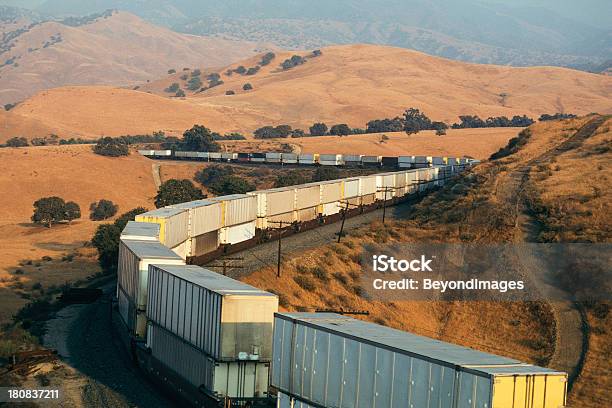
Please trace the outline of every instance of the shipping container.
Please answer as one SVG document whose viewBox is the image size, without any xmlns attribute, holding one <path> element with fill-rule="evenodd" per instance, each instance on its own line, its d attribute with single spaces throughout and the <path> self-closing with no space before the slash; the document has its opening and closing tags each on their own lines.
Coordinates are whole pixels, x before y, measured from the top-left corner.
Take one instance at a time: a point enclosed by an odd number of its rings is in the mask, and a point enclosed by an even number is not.
<svg viewBox="0 0 612 408">
<path fill-rule="evenodd" d="M 180 158 L 193 158 L 197 157 L 197 152 L 178 151 L 175 151 L 174 153 L 175 157 Z"/>
<path fill-rule="evenodd" d="M 298 155 L 294 153 L 282 153 L 282 162 L 286 164 L 297 164 L 298 162 Z"/>
<path fill-rule="evenodd" d="M 352 178 L 350 179 L 345 179 L 343 185 L 344 190 L 343 194 L 343 198 L 349 198 L 358 197 L 360 194 L 360 179 L 358 178 Z"/>
<path fill-rule="evenodd" d="M 317 406 L 330 407 L 374 407 L 455 408 L 564 407 L 565 402 L 567 374 L 525 364 L 519 361 L 482 352 L 343 316 L 326 313 L 277 313 L 275 319 L 271 385 L 281 392 Z"/>
<path fill-rule="evenodd" d="M 459 159 L 454 157 L 447 157 L 445 161 L 447 165 L 455 165 L 459 164 Z"/>
<path fill-rule="evenodd" d="M 358 166 L 362 164 L 362 155 L 343 155 L 342 158 L 344 162 L 347 166 Z"/>
<path fill-rule="evenodd" d="M 256 162 L 261 163 L 265 162 L 266 156 L 266 154 L 264 153 L 252 153 L 251 156 L 251 162 Z"/>
<path fill-rule="evenodd" d="M 442 166 L 446 164 L 444 158 L 442 157 L 432 157 L 431 160 L 432 165 L 435 166 Z"/>
<path fill-rule="evenodd" d="M 237 156 L 237 160 L 240 162 L 249 162 L 251 157 L 252 156 L 248 153 L 238 153 Z"/>
<path fill-rule="evenodd" d="M 220 244 L 229 245 L 234 245 L 243 242 L 247 241 L 255 237 L 256 229 L 256 221 L 252 221 L 246 223 L 224 227 L 220 231 L 219 236 L 219 240 Z"/>
<path fill-rule="evenodd" d="M 425 156 L 414 156 L 415 163 L 414 161 L 414 163 L 416 168 L 422 168 L 429 167 L 429 163 L 427 157 Z"/>
<path fill-rule="evenodd" d="M 398 167 L 398 157 L 383 157 L 382 160 L 382 165 L 386 167 L 390 167 L 393 168 Z"/>
<path fill-rule="evenodd" d="M 295 398 L 281 392 L 278 392 L 277 401 L 277 408 L 320 408 L 313 405 L 306 404 L 307 403 Z"/>
<path fill-rule="evenodd" d="M 138 153 L 144 156 L 153 156 L 154 154 L 154 150 L 138 150 Z"/>
<path fill-rule="evenodd" d="M 319 163 L 323 166 L 336 166 L 343 165 L 342 155 L 338 154 L 320 154 L 319 157 Z"/>
<path fill-rule="evenodd" d="M 280 163 L 281 161 L 281 153 L 275 152 L 269 152 L 265 154 L 265 158 L 267 163 Z"/>
<path fill-rule="evenodd" d="M 186 341 L 217 361 L 236 361 L 240 360 L 259 361 L 270 361 L 272 340 L 273 314 L 278 310 L 278 296 L 197 266 L 187 265 L 181 266 L 151 265 L 149 269 L 149 279 L 148 316 L 151 321 Z"/>
<path fill-rule="evenodd" d="M 362 162 L 364 165 L 371 166 L 377 166 L 381 164 L 382 160 L 382 156 L 373 156 L 366 155 L 362 156 Z"/>
<path fill-rule="evenodd" d="M 321 203 L 326 204 L 324 203 L 337 202 L 342 199 L 343 181 L 341 180 L 333 180 L 329 181 L 316 182 L 321 185 Z"/>
<path fill-rule="evenodd" d="M 296 209 L 300 210 L 314 207 L 318 206 L 321 202 L 321 187 L 319 183 L 310 183 L 306 184 L 294 186 L 296 190 Z"/>
<path fill-rule="evenodd" d="M 392 199 L 395 195 L 395 173 L 381 173 L 376 175 L 377 194 L 376 194 L 377 200 L 388 200 Z"/>
<path fill-rule="evenodd" d="M 360 195 L 364 196 L 365 195 L 375 194 L 377 191 L 377 179 L 376 175 L 372 175 L 368 176 L 359 176 L 360 182 Z"/>
<path fill-rule="evenodd" d="M 159 157 L 168 157 L 172 156 L 172 151 L 170 150 L 154 150 L 154 156 Z"/>
<path fill-rule="evenodd" d="M 208 155 L 210 160 L 220 161 L 221 159 L 221 153 L 219 152 L 209 152 L 209 154 Z"/>
<path fill-rule="evenodd" d="M 296 190 L 292 187 L 283 187 L 274 189 L 255 191 L 246 194 L 252 195 L 257 197 L 257 228 L 262 229 L 278 227 L 274 223 L 276 222 L 291 223 L 295 221 L 295 214 Z M 268 225 L 270 221 L 273 225 Z"/>
<path fill-rule="evenodd" d="M 210 199 L 213 201 L 217 201 L 222 203 L 222 226 L 232 226 L 242 224 L 256 220 L 257 216 L 257 197 L 255 196 L 244 194 L 234 194 L 225 196 L 217 197 Z"/>
<path fill-rule="evenodd" d="M 221 154 L 221 159 L 225 161 L 232 161 L 237 159 L 238 155 L 239 154 L 235 153 L 224 152 L 222 153 Z"/>
<path fill-rule="evenodd" d="M 188 237 L 192 238 L 212 231 L 219 230 L 222 226 L 222 205 L 220 201 L 206 200 L 198 200 L 169 206 L 172 208 L 176 208 L 188 211 Z"/>
<path fill-rule="evenodd" d="M 398 159 L 398 163 L 414 163 L 415 161 L 415 156 L 399 156 Z"/>
<path fill-rule="evenodd" d="M 297 221 L 300 222 L 306 222 L 311 221 L 317 219 L 319 215 L 318 210 L 318 206 L 314 206 L 316 207 L 304 208 L 300 209 L 296 211 L 297 215 Z"/>
<path fill-rule="evenodd" d="M 318 161 L 318 155 L 316 154 L 299 154 L 298 159 L 299 164 L 308 165 L 313 165 L 317 163 Z"/>
<path fill-rule="evenodd" d="M 156 223 L 148 223 L 144 222 L 128 221 L 120 236 L 121 239 L 137 240 L 146 241 L 159 241 L 160 231 L 160 225 Z"/>
<path fill-rule="evenodd" d="M 216 230 L 203 234 L 199 235 L 190 239 L 191 243 L 190 250 L 188 256 L 192 257 L 196 257 L 204 255 L 214 251 L 218 248 L 220 243 L 219 240 L 220 231 Z"/>
<path fill-rule="evenodd" d="M 136 216 L 135 221 L 142 222 L 155 223 L 160 225 L 160 242 L 169 247 L 173 247 L 180 244 L 188 239 L 189 212 L 183 209 L 166 207 L 144 213 Z"/>
<path fill-rule="evenodd" d="M 117 303 L 118 307 L 119 315 L 124 324 L 129 329 L 134 327 L 134 320 L 136 316 L 135 305 L 129 298 L 126 292 L 117 284 Z"/>
<path fill-rule="evenodd" d="M 341 203 L 338 201 L 334 201 L 336 202 L 326 203 L 321 205 L 321 215 L 326 216 L 334 215 L 339 213 L 341 208 Z"/>
<path fill-rule="evenodd" d="M 169 331 L 155 324 L 150 324 L 147 333 L 147 345 L 151 351 L 152 357 L 193 386 L 197 388 L 203 387 L 207 393 L 218 399 L 226 397 L 235 398 L 262 398 L 267 396 L 268 387 L 269 363 L 254 361 L 242 361 L 220 362 L 216 361 L 195 347 Z"/>
<path fill-rule="evenodd" d="M 129 327 L 133 334 L 140 336 L 144 335 L 146 319 L 143 313 L 146 307 L 147 302 L 148 272 L 148 266 L 153 263 L 160 264 L 167 264 L 180 265 L 184 264 L 184 260 L 171 250 L 157 242 L 129 240 L 120 240 L 119 245 L 119 254 L 117 278 L 119 287 L 124 291 L 128 298 L 134 305 L 139 314 L 133 325 Z"/>
<path fill-rule="evenodd" d="M 190 256 L 191 248 L 191 241 L 192 240 L 188 239 L 187 240 L 171 248 L 171 250 L 183 259 L 187 259 L 188 256 Z"/>
</svg>

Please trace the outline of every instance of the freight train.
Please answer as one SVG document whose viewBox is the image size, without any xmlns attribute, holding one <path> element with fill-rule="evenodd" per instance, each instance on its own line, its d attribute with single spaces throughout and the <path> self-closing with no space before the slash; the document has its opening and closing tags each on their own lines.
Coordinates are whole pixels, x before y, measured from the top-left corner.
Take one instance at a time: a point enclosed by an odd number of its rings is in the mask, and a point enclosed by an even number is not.
<svg viewBox="0 0 612 408">
<path fill-rule="evenodd" d="M 468 158 L 427 156 L 391 156 L 324 154 L 305 154 L 274 152 L 260 153 L 202 152 L 167 150 L 137 150 L 140 154 L 148 158 L 213 162 L 223 162 L 265 164 L 320 166 L 365 167 L 403 168 L 410 169 L 449 165 L 458 166 L 464 166 L 477 161 Z"/>
<path fill-rule="evenodd" d="M 331 314 L 278 314 L 278 296 L 194 265 L 269 238 L 270 231 L 281 227 L 297 231 L 304 227 L 315 227 L 338 217 L 351 215 L 410 198 L 441 185 L 467 168 L 468 163 L 383 173 L 212 198 L 162 208 L 139 215 L 125 227 L 120 237 L 117 292 L 117 307 L 122 338 L 142 370 L 187 404 L 200 407 L 391 407 L 448 408 L 557 407 L 565 405 L 566 374 L 532 366 L 508 359 Z"/>
</svg>

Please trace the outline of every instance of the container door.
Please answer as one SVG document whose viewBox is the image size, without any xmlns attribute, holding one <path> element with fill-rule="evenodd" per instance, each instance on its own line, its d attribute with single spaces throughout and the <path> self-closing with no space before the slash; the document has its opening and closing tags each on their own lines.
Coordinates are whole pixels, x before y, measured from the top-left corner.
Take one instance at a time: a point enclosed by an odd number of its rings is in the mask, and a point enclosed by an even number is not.
<svg viewBox="0 0 612 408">
<path fill-rule="evenodd" d="M 374 346 L 363 343 L 360 346 L 359 380 L 358 402 L 357 407 L 360 408 L 372 408 L 374 405 L 374 395 L 376 363 L 376 349 Z"/>
<path fill-rule="evenodd" d="M 327 392 L 325 405 L 331 407 L 335 408 L 340 406 L 344 377 L 343 373 L 344 361 L 344 347 L 345 341 L 341 336 L 331 335 L 329 343 L 329 362 L 327 380 Z"/>
<path fill-rule="evenodd" d="M 325 406 L 326 400 L 325 392 L 328 382 L 328 377 L 329 373 L 328 366 L 330 354 L 329 345 L 330 347 L 330 334 L 322 331 L 316 331 L 315 336 L 315 341 L 313 353 L 314 359 L 314 363 L 312 371 L 313 376 L 312 381 L 312 390 L 311 395 L 312 401 Z M 338 376 L 338 371 L 334 371 L 331 375 Z"/>
<path fill-rule="evenodd" d="M 392 406 L 392 401 L 394 370 L 394 353 L 385 349 L 377 348 L 376 353 L 375 391 L 374 394 L 374 408 L 386 408 Z"/>
<path fill-rule="evenodd" d="M 395 359 L 394 374 L 391 380 L 393 384 L 392 402 L 389 408 L 410 408 L 410 405 L 406 405 L 409 398 L 409 391 L 411 388 L 411 365 L 412 359 L 406 355 L 394 353 Z"/>
<path fill-rule="evenodd" d="M 359 343 L 349 339 L 345 339 L 345 349 L 343 365 L 343 386 L 341 400 L 341 408 L 355 408 L 356 404 L 356 396 L 358 389 L 359 359 L 360 351 Z"/>
<path fill-rule="evenodd" d="M 413 358 L 410 403 L 410 408 L 428 408 L 429 406 L 428 402 L 429 398 L 430 363 L 424 361 L 419 359 Z M 463 404 L 459 406 L 463 408 Z"/>
</svg>

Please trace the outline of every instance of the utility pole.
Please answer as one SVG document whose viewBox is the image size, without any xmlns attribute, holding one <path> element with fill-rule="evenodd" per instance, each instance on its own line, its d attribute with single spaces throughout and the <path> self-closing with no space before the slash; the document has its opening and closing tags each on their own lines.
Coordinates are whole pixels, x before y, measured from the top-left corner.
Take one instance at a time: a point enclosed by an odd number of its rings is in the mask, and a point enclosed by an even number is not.
<svg viewBox="0 0 612 408">
<path fill-rule="evenodd" d="M 228 270 L 233 269 L 242 269 L 245 267 L 241 265 L 230 265 L 229 263 L 232 261 L 242 261 L 245 259 L 241 257 L 227 257 L 229 258 L 224 258 L 220 260 L 222 264 L 211 264 L 205 265 L 205 267 L 210 268 L 222 268 L 222 274 L 227 277 L 227 274 Z"/>
<path fill-rule="evenodd" d="M 279 225 L 278 236 L 278 245 L 277 266 L 277 278 L 280 278 L 281 274 L 281 261 L 282 241 L 282 231 L 283 221 L 281 220 Z"/>
<path fill-rule="evenodd" d="M 338 241 L 336 242 L 340 243 L 343 233 L 345 222 L 349 207 L 350 204 L 349 204 L 348 200 L 347 200 L 345 209 L 344 209 L 342 217 L 341 227 L 340 231 L 338 235 Z"/>
</svg>

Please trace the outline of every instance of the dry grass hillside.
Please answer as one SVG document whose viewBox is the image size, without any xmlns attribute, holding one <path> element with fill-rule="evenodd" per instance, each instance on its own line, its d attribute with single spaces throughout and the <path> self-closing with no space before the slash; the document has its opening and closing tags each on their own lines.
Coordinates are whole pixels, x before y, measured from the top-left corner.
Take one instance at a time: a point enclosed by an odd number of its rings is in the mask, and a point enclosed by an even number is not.
<svg viewBox="0 0 612 408">
<path fill-rule="evenodd" d="M 0 322 L 9 317 L 27 300 L 18 297 L 13 289 L 28 288 L 36 283 L 41 283 L 44 288 L 83 278 L 98 271 L 92 249 L 83 249 L 83 243 L 90 239 L 99 222 L 89 221 L 89 204 L 103 198 L 111 200 L 119 205 L 119 214 L 138 206 L 153 208 L 152 202 L 156 192 L 153 180 L 150 161 L 136 154 L 123 158 L 109 158 L 92 154 L 90 146 L 60 146 L 62 147 L 10 148 L 0 150 L 0 246 L 2 254 L 0 258 L 0 298 L 2 302 Z M 69 225 L 63 224 L 50 228 L 35 226 L 30 222 L 33 202 L 39 198 L 55 195 L 80 204 L 82 217 Z M 58 260 L 75 251 L 82 254 L 87 263 L 63 263 L 58 265 L 52 262 L 39 262 L 45 256 Z M 16 269 L 21 269 L 24 273 L 16 274 Z"/>
<path fill-rule="evenodd" d="M 203 37 L 181 34 L 151 24 L 127 12 L 114 12 L 111 16 L 99 18 L 79 26 L 72 26 L 50 21 L 37 24 L 11 42 L 13 47 L 1 54 L 1 60 L 12 63 L 0 65 L 0 104 L 18 102 L 42 90 L 66 85 L 99 84 L 126 85 L 158 78 L 170 69 L 180 70 L 184 67 L 197 66 L 223 66 L 269 48 L 264 45 L 246 41 L 234 41 L 211 37 Z M 12 30 L 9 26 L 2 30 Z"/>
<path fill-rule="evenodd" d="M 365 243 L 410 242 L 476 242 L 485 244 L 495 242 L 612 242 L 610 210 L 612 171 L 609 167 L 612 118 L 589 116 L 572 120 L 539 123 L 524 131 L 508 150 L 508 156 L 482 164 L 412 207 L 405 220 L 390 222 L 385 227 L 378 222 L 350 233 L 344 242 L 285 257 L 283 268 L 283 279 L 277 280 L 275 267 L 264 268 L 245 278 L 250 283 L 279 293 L 283 308 L 287 310 L 344 309 L 369 311 L 368 320 L 420 334 L 567 371 L 572 387 L 569 400 L 571 408 L 590 408 L 611 406 L 610 384 L 611 372 L 609 357 L 612 352 L 610 302 L 576 304 L 568 297 L 556 295 L 552 301 L 500 303 L 496 302 L 381 302 L 365 298 L 359 285 L 361 245 Z"/>
<path fill-rule="evenodd" d="M 135 90 L 119 90 L 108 87 L 61 88 L 43 92 L 27 100 L 13 110 L 17 113 L 53 126 L 71 135 L 90 136 L 146 133 L 158 130 L 179 134 L 197 122 L 220 132 L 238 131 L 248 134 L 264 125 L 288 124 L 296 128 L 307 129 L 313 122 L 346 123 L 353 127 L 362 127 L 370 120 L 400 115 L 407 107 L 418 107 L 433 119 L 454 123 L 462 114 L 477 114 L 484 118 L 494 115 L 528 115 L 535 118 L 542 113 L 566 112 L 579 113 L 611 111 L 612 77 L 551 67 L 516 68 L 502 66 L 470 64 L 449 60 L 399 48 L 367 45 L 324 47 L 321 56 L 313 57 L 310 52 L 278 52 L 276 58 L 253 75 L 226 74 L 226 68 L 217 71 L 224 83 L 196 94 L 186 90 L 186 98 L 168 98 L 164 89 L 174 81 L 185 87 L 181 72 Z M 295 53 L 307 57 L 307 62 L 284 72 L 278 65 Z M 262 57 L 257 56 L 228 67 L 233 70 L 242 65 L 246 68 L 254 67 Z M 204 71 L 201 76 L 204 88 L 209 85 Z M 249 82 L 254 89 L 245 92 L 242 87 Z M 236 95 L 226 95 L 226 91 L 234 91 Z"/>
</svg>

